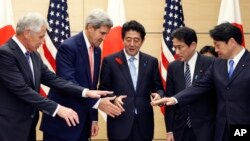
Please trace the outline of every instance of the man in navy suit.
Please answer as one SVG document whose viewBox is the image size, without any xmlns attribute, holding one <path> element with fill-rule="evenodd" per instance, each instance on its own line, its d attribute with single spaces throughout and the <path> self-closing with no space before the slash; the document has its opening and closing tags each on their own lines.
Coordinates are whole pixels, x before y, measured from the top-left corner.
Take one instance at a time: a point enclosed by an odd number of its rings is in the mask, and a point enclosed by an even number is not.
<svg viewBox="0 0 250 141">
<path fill-rule="evenodd" d="M 154 125 L 153 110 L 151 104 L 150 106 L 151 98 L 154 100 L 158 99 L 164 94 L 159 72 L 158 67 L 158 63 L 157 59 L 151 56 L 139 51 L 144 41 L 146 33 L 144 28 L 141 24 L 136 21 L 132 20 L 124 24 L 122 28 L 122 36 L 124 45 L 124 49 L 119 52 L 104 58 L 101 71 L 100 78 L 100 84 L 99 89 L 104 90 L 109 90 L 114 91 L 114 93 L 117 97 L 114 101 L 115 104 L 121 108 L 124 112 L 120 116 L 116 117 L 112 117 L 108 116 L 107 123 L 107 127 L 108 139 L 111 141 L 152 141 L 153 137 L 154 129 Z"/>
<path fill-rule="evenodd" d="M 82 86 L 91 90 L 97 89 L 101 58 L 101 50 L 99 46 L 106 36 L 110 30 L 113 25 L 112 21 L 104 11 L 100 9 L 93 9 L 89 15 L 86 19 L 85 30 L 66 40 L 59 47 L 56 59 L 57 71 L 57 75 L 78 85 Z M 97 123 L 98 119 L 98 115 L 97 110 L 91 107 L 97 103 L 98 99 L 82 98 L 80 99 L 72 95 L 66 95 L 64 92 L 57 89 L 51 89 L 47 97 L 63 105 L 66 105 L 74 110 L 78 113 L 79 117 L 79 125 L 72 128 L 65 125 L 58 117 L 52 118 L 46 115 L 43 115 L 41 125 L 41 129 L 44 133 L 44 141 L 88 141 L 91 136 L 97 136 L 99 128 Z M 109 100 L 113 100 L 115 97 L 111 98 L 105 98 L 108 100 L 101 100 L 99 105 L 103 105 L 104 111 L 105 113 L 105 108 L 112 109 L 119 111 L 120 109 L 116 106 L 112 104 Z M 112 112 L 108 112 L 109 115 L 113 117 L 116 115 Z"/>
<path fill-rule="evenodd" d="M 56 88 L 66 93 L 73 95 L 79 99 L 81 99 L 83 95 L 86 97 L 98 98 L 103 95 L 105 95 L 109 92 L 103 92 L 91 90 L 76 85 L 57 76 L 48 69 L 46 65 L 44 65 L 40 56 L 37 50 L 44 41 L 45 34 L 48 28 L 48 24 L 45 18 L 40 13 L 29 13 L 18 20 L 16 28 L 16 34 L 4 45 L 0 49 L 0 61 L 1 59 L 0 68 L 0 141 L 36 141 L 35 130 L 36 125 L 39 116 L 38 111 L 39 110 L 51 116 L 55 117 L 55 116 L 67 126 L 75 126 L 80 123 L 76 112 L 44 97 L 39 94 L 40 85 L 41 83 L 52 88 Z"/>
<path fill-rule="evenodd" d="M 170 106 L 166 107 L 165 116 L 165 121 L 167 132 L 167 141 L 212 141 L 214 133 L 215 103 L 214 105 L 215 97 L 215 93 L 211 92 L 204 96 L 198 99 L 194 102 L 188 105 L 178 105 Z M 211 57 L 202 56 L 196 52 L 197 41 L 197 37 L 196 33 L 193 29 L 186 27 L 182 27 L 175 30 L 172 34 L 173 41 L 173 45 L 178 56 L 177 60 L 169 64 L 168 70 L 166 90 L 166 96 L 169 97 L 173 96 L 184 89 L 190 86 L 202 78 L 213 60 Z"/>
<path fill-rule="evenodd" d="M 215 89 L 216 93 L 217 107 L 214 141 L 229 141 L 230 132 L 230 125 L 249 125 L 250 121 L 250 102 L 249 104 L 250 98 L 249 94 L 250 88 L 249 86 L 250 82 L 250 53 L 241 45 L 243 41 L 241 30 L 235 26 L 229 23 L 222 23 L 222 24 L 215 26 L 214 29 L 210 30 L 210 35 L 214 41 L 215 49 L 221 59 L 216 59 L 210 67 L 207 72 L 205 76 L 191 87 L 184 90 L 179 93 L 173 97 L 169 98 L 164 98 L 157 101 L 152 102 L 152 106 L 161 103 L 165 103 L 168 105 L 173 105 L 177 103 L 181 105 L 191 103 L 198 99 L 200 97 L 205 95 L 211 89 Z"/>
</svg>

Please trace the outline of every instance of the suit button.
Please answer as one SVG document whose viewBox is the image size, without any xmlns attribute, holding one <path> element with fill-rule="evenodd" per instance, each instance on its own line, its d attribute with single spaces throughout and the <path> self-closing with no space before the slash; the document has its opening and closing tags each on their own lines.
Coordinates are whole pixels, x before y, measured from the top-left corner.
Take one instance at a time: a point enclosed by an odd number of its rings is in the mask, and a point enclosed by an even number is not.
<svg viewBox="0 0 250 141">
<path fill-rule="evenodd" d="M 29 117 L 34 118 L 34 115 L 33 114 Z"/>
<path fill-rule="evenodd" d="M 227 87 L 226 89 L 229 90 L 231 88 Z"/>
</svg>

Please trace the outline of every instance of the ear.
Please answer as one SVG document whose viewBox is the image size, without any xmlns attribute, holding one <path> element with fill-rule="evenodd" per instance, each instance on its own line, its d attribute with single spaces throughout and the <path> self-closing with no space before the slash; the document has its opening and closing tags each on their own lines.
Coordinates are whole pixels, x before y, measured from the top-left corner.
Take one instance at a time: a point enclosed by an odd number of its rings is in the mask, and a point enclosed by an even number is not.
<svg viewBox="0 0 250 141">
<path fill-rule="evenodd" d="M 197 43 L 193 41 L 190 46 L 192 49 L 196 50 L 197 44 Z"/>
<path fill-rule="evenodd" d="M 29 29 L 25 29 L 23 33 L 25 38 L 28 38 L 30 35 L 30 30 Z"/>
<path fill-rule="evenodd" d="M 228 41 L 227 44 L 230 46 L 235 46 L 237 43 L 234 38 L 231 37 Z"/>
</svg>

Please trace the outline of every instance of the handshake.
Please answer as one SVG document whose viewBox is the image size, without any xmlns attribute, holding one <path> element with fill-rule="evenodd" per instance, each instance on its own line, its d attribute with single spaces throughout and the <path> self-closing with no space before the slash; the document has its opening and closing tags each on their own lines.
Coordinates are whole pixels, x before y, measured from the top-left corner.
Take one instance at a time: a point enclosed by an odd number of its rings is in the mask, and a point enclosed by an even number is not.
<svg viewBox="0 0 250 141">
<path fill-rule="evenodd" d="M 93 98 L 99 98 L 99 101 L 93 106 L 98 106 L 93 108 L 99 109 L 106 113 L 108 115 L 112 117 L 119 116 L 124 110 L 124 109 L 112 103 L 111 101 L 115 101 L 116 97 L 116 96 L 101 98 L 103 96 L 107 96 L 113 94 L 113 92 L 109 91 L 88 90 L 86 92 L 86 97 Z M 79 119 L 78 115 L 73 109 L 65 107 L 61 105 L 60 105 L 57 112 L 57 115 L 64 119 L 69 127 L 74 126 L 76 126 L 78 123 L 79 125 Z"/>
</svg>

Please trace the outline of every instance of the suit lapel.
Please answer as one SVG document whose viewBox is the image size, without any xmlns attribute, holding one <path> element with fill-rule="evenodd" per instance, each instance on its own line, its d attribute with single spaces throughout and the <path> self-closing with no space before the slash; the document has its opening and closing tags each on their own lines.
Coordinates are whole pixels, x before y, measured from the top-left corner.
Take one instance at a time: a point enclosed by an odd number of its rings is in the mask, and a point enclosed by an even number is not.
<svg viewBox="0 0 250 141">
<path fill-rule="evenodd" d="M 246 67 L 247 69 L 249 58 L 250 60 L 249 52 L 247 51 L 245 51 L 244 55 L 242 57 L 235 68 L 233 73 L 231 77 L 231 79 L 229 79 L 229 84 L 242 72 Z"/>
<path fill-rule="evenodd" d="M 39 70 L 39 66 L 36 65 L 39 63 L 35 63 L 39 61 L 40 60 L 36 60 L 39 58 L 37 58 L 35 53 L 31 53 L 31 57 L 33 64 L 34 78 L 35 82 L 32 84 L 35 84 L 35 89 L 38 90 L 40 86 L 39 84 L 41 83 L 39 82 L 40 80 L 39 81 L 40 75 Z"/>
<path fill-rule="evenodd" d="M 84 63 L 83 65 L 86 64 L 88 65 L 85 65 L 89 67 L 86 67 L 86 70 L 88 74 L 88 76 L 87 74 L 88 80 L 91 84 L 92 85 L 91 75 L 90 66 L 89 60 L 89 56 L 85 41 L 83 36 L 83 32 L 81 32 L 75 37 L 78 39 L 76 39 L 79 51 L 80 54 L 82 55 Z"/>
<path fill-rule="evenodd" d="M 181 89 L 185 89 L 186 86 L 185 81 L 184 72 L 185 74 L 184 69 L 184 62 L 181 62 L 177 64 L 179 65 L 175 68 L 179 68 L 175 70 L 177 75 L 174 76 L 176 76 L 181 79 L 183 80 L 181 82 L 180 80 L 177 84 L 181 86 Z"/>
<path fill-rule="evenodd" d="M 196 83 L 197 81 L 198 80 L 199 80 L 202 74 L 205 73 L 206 70 L 204 70 L 204 64 L 202 60 L 203 59 L 201 55 L 198 54 L 196 62 L 195 67 L 193 78 L 192 84 Z"/>
<path fill-rule="evenodd" d="M 12 48 L 15 55 L 18 61 L 18 62 L 20 65 L 21 70 L 20 70 L 24 75 L 25 79 L 26 77 L 28 81 L 29 81 L 30 85 L 34 87 L 32 72 L 27 60 L 24 54 L 21 50 L 19 46 L 11 39 L 9 43 L 10 45 L 11 43 L 10 48 Z"/>
<path fill-rule="evenodd" d="M 144 78 L 145 74 L 148 64 L 148 61 L 146 57 L 141 53 L 139 53 L 139 66 L 138 70 L 139 68 L 138 73 L 138 77 L 136 90 L 138 90 L 141 85 L 143 81 L 143 77 L 144 79 L 145 77 Z"/>
<path fill-rule="evenodd" d="M 94 47 L 94 73 L 93 84 L 96 84 L 98 80 L 100 66 L 101 52 L 99 47 Z"/>
<path fill-rule="evenodd" d="M 117 62 L 117 60 L 116 60 L 117 66 L 118 64 L 121 71 L 121 73 L 127 81 L 129 83 L 126 83 L 130 86 L 128 87 L 134 90 L 132 91 L 135 91 L 134 88 L 132 80 L 129 69 L 127 61 L 124 53 L 123 50 L 122 50 L 115 59 L 120 59 L 119 58 L 123 61 L 121 61 L 122 63 Z"/>
</svg>

